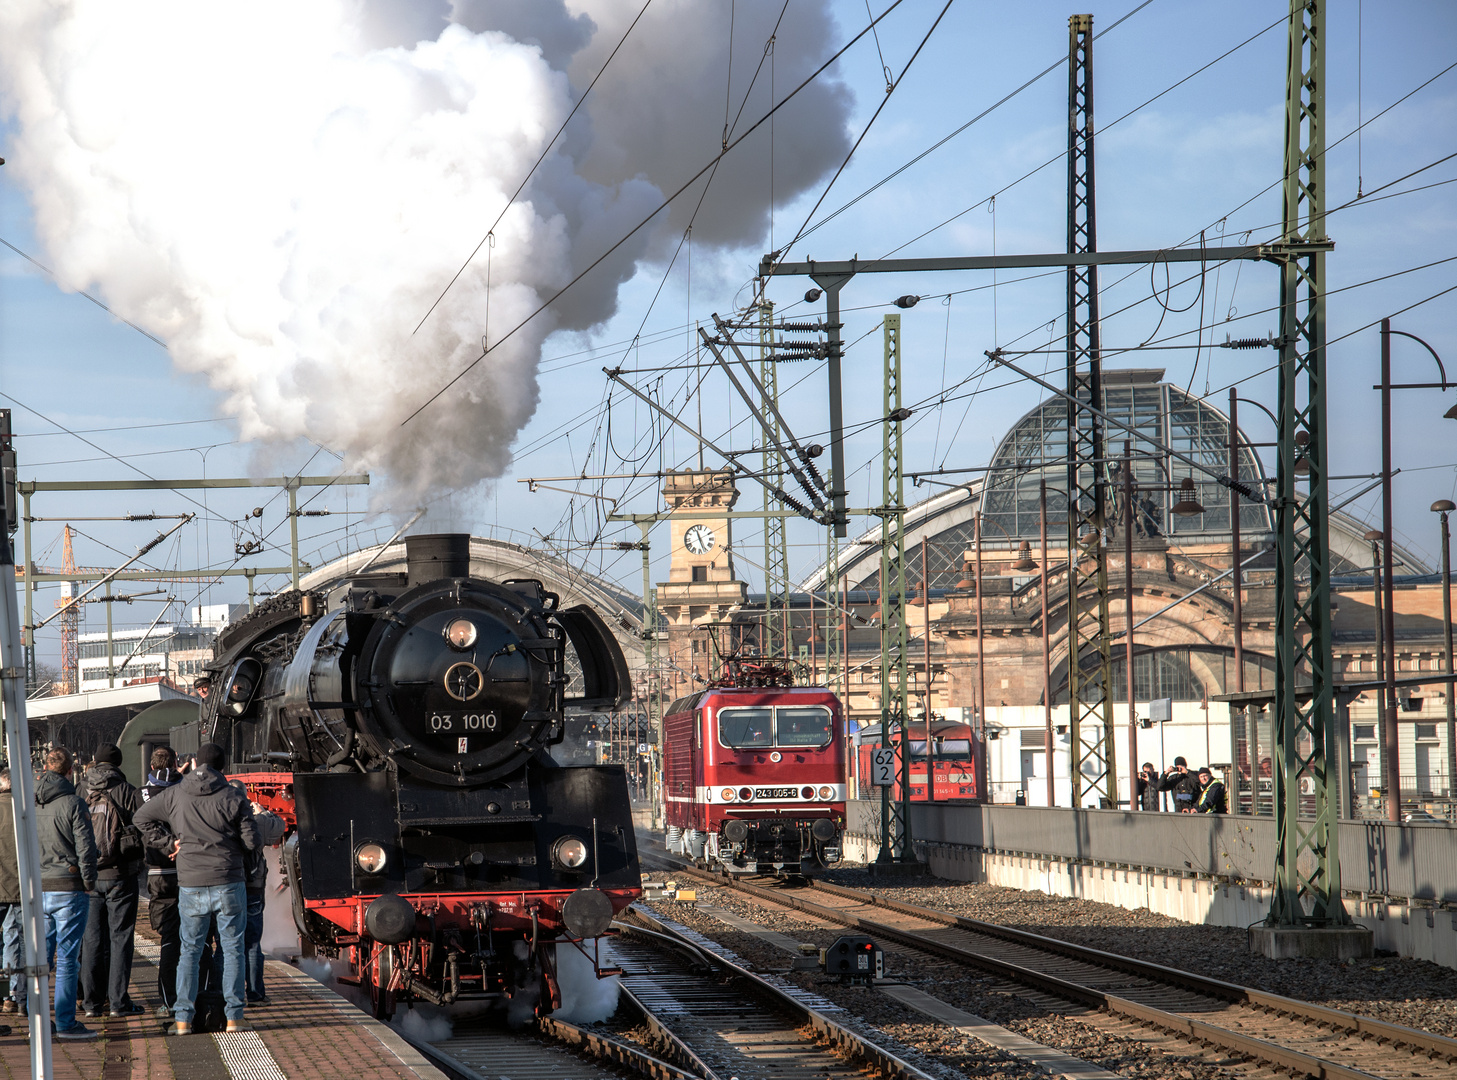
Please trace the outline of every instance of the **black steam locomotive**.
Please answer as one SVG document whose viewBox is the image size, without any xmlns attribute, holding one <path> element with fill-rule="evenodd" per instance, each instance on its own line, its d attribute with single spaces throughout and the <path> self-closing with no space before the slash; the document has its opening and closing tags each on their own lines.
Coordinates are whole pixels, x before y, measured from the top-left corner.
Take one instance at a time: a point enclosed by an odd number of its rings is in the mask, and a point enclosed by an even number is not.
<svg viewBox="0 0 1457 1080">
<path fill-rule="evenodd" d="M 555 948 L 589 946 L 642 890 L 626 782 L 621 766 L 559 766 L 547 748 L 562 740 L 566 708 L 613 709 L 631 693 L 623 652 L 595 612 L 585 606 L 566 608 L 536 580 L 489 581 L 470 576 L 467 534 L 408 537 L 406 573 L 363 573 L 341 578 L 324 589 L 280 594 L 220 634 L 209 669 L 213 686 L 193 738 L 218 742 L 256 800 L 283 815 L 293 824 L 281 855 L 300 936 L 321 954 L 351 960 L 349 979 L 369 989 L 377 1016 L 389 1017 L 397 1000 L 513 999 L 544 1013 L 560 1003 Z M 569 697 L 569 649 L 580 671 L 580 693 Z"/>
</svg>

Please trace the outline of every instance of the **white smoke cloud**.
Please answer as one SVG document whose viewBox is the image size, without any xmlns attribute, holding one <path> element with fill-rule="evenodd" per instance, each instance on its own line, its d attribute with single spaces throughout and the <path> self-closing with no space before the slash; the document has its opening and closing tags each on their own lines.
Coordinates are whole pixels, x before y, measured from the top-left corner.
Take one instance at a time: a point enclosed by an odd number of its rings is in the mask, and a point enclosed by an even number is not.
<svg viewBox="0 0 1457 1080">
<path fill-rule="evenodd" d="M 256 0 L 242 8 L 183 0 L 11 0 L 0 8 L 0 94 L 10 127 L 7 170 L 30 194 L 38 239 L 63 288 L 97 290 L 119 314 L 166 341 L 179 369 L 204 374 L 247 439 L 280 444 L 307 436 L 345 455 L 347 467 L 384 472 L 391 497 L 464 488 L 505 471 L 512 441 L 539 404 L 535 369 L 542 340 L 556 328 L 590 329 L 614 313 L 617 287 L 686 223 L 685 206 L 655 236 L 645 231 L 502 346 L 405 429 L 399 423 L 480 353 L 483 334 L 496 341 L 617 240 L 717 149 L 726 63 L 720 13 L 679 0 L 652 8 L 577 120 L 494 231 L 495 237 L 419 332 L 410 333 L 467 253 L 486 232 L 636 13 L 616 4 L 586 4 L 574 12 L 559 0 L 315 0 Z M 781 201 L 821 176 L 843 152 L 847 94 L 829 81 L 781 121 L 776 172 Z M 749 152 L 722 171 L 694 237 L 726 247 L 763 240 L 769 186 L 751 175 L 768 157 Z M 829 23 L 821 1 L 780 32 L 779 93 L 825 49 Z M 735 54 L 735 79 L 746 89 L 754 65 Z M 756 118 L 768 103 L 766 81 L 744 113 Z M 767 37 L 760 15 L 735 40 Z"/>
</svg>

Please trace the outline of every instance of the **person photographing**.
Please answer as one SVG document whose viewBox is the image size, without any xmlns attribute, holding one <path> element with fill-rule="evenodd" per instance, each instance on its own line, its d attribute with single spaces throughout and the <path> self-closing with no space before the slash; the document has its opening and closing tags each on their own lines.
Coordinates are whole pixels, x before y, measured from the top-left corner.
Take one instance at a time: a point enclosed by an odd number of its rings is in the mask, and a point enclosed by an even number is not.
<svg viewBox="0 0 1457 1080">
<path fill-rule="evenodd" d="M 1201 788 L 1197 775 L 1190 772 L 1185 758 L 1180 756 L 1175 758 L 1173 766 L 1166 770 L 1160 784 L 1160 790 L 1171 792 L 1175 811 L 1181 813 L 1194 813 Z"/>
</svg>

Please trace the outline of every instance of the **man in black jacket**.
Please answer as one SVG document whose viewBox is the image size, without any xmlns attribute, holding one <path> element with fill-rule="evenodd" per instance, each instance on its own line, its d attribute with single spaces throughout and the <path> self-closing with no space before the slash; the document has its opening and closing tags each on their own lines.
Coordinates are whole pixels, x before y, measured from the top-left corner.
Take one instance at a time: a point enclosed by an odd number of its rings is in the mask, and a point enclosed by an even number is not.
<svg viewBox="0 0 1457 1080">
<path fill-rule="evenodd" d="M 176 976 L 180 951 L 180 918 L 178 910 L 178 888 L 175 861 L 165 852 L 149 846 L 146 851 L 149 923 L 160 939 L 160 952 L 158 962 L 158 989 L 162 1002 L 157 1011 L 158 1017 L 170 1017 L 176 1000 Z M 160 747 L 153 751 L 146 785 L 141 791 L 142 800 L 147 802 L 181 781 L 182 775 L 177 771 L 175 753 L 168 747 Z"/>
<path fill-rule="evenodd" d="M 48 949 L 54 956 L 55 974 L 54 1019 L 58 1040 L 96 1039 L 98 1033 L 75 1020 L 79 954 L 89 906 L 87 893 L 96 885 L 96 850 L 88 808 L 71 783 L 72 755 L 59 746 L 47 754 L 45 767 L 37 781 L 35 797 L 41 868 L 41 883 Z"/>
<path fill-rule="evenodd" d="M 1189 771 L 1185 757 L 1180 756 L 1175 758 L 1174 765 L 1165 772 L 1161 785 L 1161 790 L 1172 792 L 1174 811 L 1182 813 L 1193 813 L 1201 788 L 1197 775 Z"/>
<path fill-rule="evenodd" d="M 216 915 L 224 967 L 223 988 L 228 1032 L 248 1030 L 244 1022 L 244 937 L 247 909 L 243 853 L 257 850 L 260 845 L 249 799 L 230 785 L 221 771 L 225 757 L 219 745 L 205 742 L 197 752 L 198 765 L 179 783 L 146 802 L 134 817 L 149 846 L 170 852 L 176 860 L 181 926 L 181 944 L 172 1034 L 185 1035 L 192 1031 L 200 950 L 212 916 Z"/>
<path fill-rule="evenodd" d="M 124 1017 L 143 1012 L 143 1008 L 128 996 L 138 904 L 138 890 L 143 851 L 132 820 L 142 803 L 139 792 L 121 774 L 122 751 L 113 744 L 104 744 L 96 751 L 95 762 L 84 778 L 84 792 L 98 849 L 97 882 L 90 895 L 88 920 L 81 951 L 81 1003 L 87 1017 L 98 1017 L 109 1001 L 111 1017 Z"/>
</svg>

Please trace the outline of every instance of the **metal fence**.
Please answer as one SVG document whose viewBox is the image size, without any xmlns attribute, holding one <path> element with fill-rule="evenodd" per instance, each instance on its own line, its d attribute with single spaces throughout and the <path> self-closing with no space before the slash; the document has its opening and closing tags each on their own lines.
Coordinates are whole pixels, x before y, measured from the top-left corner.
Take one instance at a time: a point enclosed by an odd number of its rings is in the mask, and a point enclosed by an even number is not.
<svg viewBox="0 0 1457 1080">
<path fill-rule="evenodd" d="M 1275 862 L 1275 831 L 1273 818 L 1224 815 L 1198 815 L 1038 807 L 911 804 L 911 831 L 916 843 L 961 845 L 999 853 L 1049 857 L 1069 861 L 1154 869 L 1255 882 L 1270 882 Z M 1338 828 L 1343 888 L 1346 892 L 1443 902 L 1457 902 L 1457 829 L 1446 825 L 1410 825 L 1379 821 L 1342 821 Z M 862 836 L 878 835 L 878 806 L 859 801 L 849 803 L 849 831 Z"/>
</svg>

